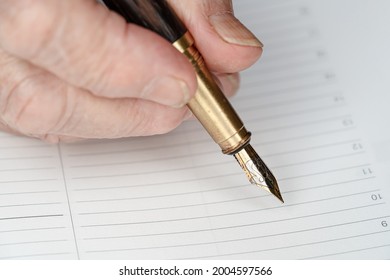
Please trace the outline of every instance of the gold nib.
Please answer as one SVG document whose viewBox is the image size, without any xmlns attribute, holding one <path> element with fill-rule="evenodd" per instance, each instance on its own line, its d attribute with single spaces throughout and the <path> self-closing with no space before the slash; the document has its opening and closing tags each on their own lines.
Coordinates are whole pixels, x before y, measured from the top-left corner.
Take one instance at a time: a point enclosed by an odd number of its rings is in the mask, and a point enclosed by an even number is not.
<svg viewBox="0 0 390 280">
<path fill-rule="evenodd" d="M 284 204 L 284 201 L 280 192 L 276 179 L 268 168 L 255 151 L 249 143 L 242 149 L 234 155 L 237 160 L 242 168 L 245 172 L 248 178 L 251 183 L 263 188 L 272 194 L 277 198 Z"/>
</svg>

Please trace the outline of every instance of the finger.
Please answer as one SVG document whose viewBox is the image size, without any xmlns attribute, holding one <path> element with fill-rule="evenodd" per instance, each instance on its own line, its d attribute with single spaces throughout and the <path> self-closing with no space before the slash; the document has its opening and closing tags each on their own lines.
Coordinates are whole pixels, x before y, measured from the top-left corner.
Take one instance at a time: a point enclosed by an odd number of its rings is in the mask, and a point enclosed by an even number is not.
<svg viewBox="0 0 390 280">
<path fill-rule="evenodd" d="M 79 141 L 84 140 L 84 138 L 71 137 L 67 136 L 58 135 L 52 136 L 54 135 L 27 135 L 25 134 L 24 136 L 29 136 L 37 138 L 39 138 L 44 141 L 51 143 L 65 142 L 68 143 L 78 142 Z M 7 125 L 3 124 L 0 120 L 0 131 L 1 131 L 18 136 L 22 136 L 24 135 L 23 134 L 12 129 Z M 1 138 L 1 133 L 0 136 Z"/>
<path fill-rule="evenodd" d="M 100 96 L 113 97 L 138 97 L 174 107 L 183 107 L 196 91 L 196 77 L 190 64 L 183 55 L 179 54 L 169 43 L 156 34 L 134 25 L 128 24 L 118 15 L 109 11 L 104 7 L 93 0 L 69 0 L 65 1 L 51 0 L 34 1 L 33 6 L 29 0 L 1 0 L 0 5 L 0 47 L 14 55 L 32 62 L 77 87 L 83 88 Z"/>
<path fill-rule="evenodd" d="M 230 0 L 200 0 L 196 1 L 186 0 L 169 0 L 194 37 L 198 48 L 204 57 L 212 71 L 226 73 L 233 73 L 238 72 L 252 65 L 260 56 L 262 52 L 262 43 L 234 16 L 232 4 Z"/>
<path fill-rule="evenodd" d="M 221 88 L 223 92 L 227 97 L 231 97 L 235 95 L 237 93 L 240 83 L 240 78 L 238 73 L 228 74 L 224 74 L 219 73 L 215 74 L 216 78 L 218 79 L 215 80 L 219 81 L 220 88 Z"/>
<path fill-rule="evenodd" d="M 20 135 L 20 133 L 18 133 L 12 129 L 7 125 L 0 120 L 0 131 L 1 131 L 14 134 L 16 135 Z"/>
<path fill-rule="evenodd" d="M 60 137 L 93 138 L 114 138 L 145 135 L 159 134 L 167 132 L 178 126 L 186 116 L 187 108 L 177 109 L 146 100 L 131 98 L 107 98 L 94 95 L 87 91 L 70 85 L 49 73 L 30 64 L 8 55 L 0 50 L 0 80 L 2 81 L 0 95 L 0 119 L 3 126 L 26 135 L 42 138 L 54 142 Z"/>
</svg>

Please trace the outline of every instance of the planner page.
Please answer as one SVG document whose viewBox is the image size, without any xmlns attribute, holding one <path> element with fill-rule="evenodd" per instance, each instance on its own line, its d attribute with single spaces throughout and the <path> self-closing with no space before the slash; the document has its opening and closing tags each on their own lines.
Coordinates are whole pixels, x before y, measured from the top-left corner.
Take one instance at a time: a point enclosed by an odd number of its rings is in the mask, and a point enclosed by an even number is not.
<svg viewBox="0 0 390 280">
<path fill-rule="evenodd" d="M 234 157 L 223 154 L 197 121 L 188 121 L 167 135 L 111 140 L 92 140 L 69 144 L 51 145 L 29 138 L 0 133 L 0 259 L 390 259 L 390 211 L 389 200 L 390 134 L 388 127 L 389 83 L 386 79 L 389 55 L 385 51 L 389 46 L 390 39 L 381 36 L 390 6 L 385 0 L 372 7 L 365 1 L 246 0 L 235 2 L 235 13 L 264 43 L 264 52 L 259 62 L 242 73 L 241 89 L 231 102 L 252 134 L 252 144 L 278 180 L 285 203 L 281 203 L 262 189 L 250 184 Z M 360 38 L 366 53 L 361 53 L 358 43 Z M 362 22 L 362 14 L 373 20 Z M 366 43 L 361 35 L 372 39 Z"/>
</svg>

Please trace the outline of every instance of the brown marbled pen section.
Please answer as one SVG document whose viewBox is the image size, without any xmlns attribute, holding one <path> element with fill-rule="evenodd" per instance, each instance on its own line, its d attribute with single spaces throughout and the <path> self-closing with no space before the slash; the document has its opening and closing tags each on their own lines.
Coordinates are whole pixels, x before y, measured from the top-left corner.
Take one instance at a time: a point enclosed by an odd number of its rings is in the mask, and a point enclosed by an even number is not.
<svg viewBox="0 0 390 280">
<path fill-rule="evenodd" d="M 249 143 L 251 138 L 251 134 L 245 127 L 240 118 L 215 81 L 212 75 L 208 69 L 201 55 L 195 46 L 195 41 L 184 25 L 175 13 L 166 0 L 103 0 L 107 7 L 123 16 L 129 23 L 133 23 L 139 25 L 155 32 L 169 41 L 179 51 L 186 56 L 194 68 L 197 76 L 198 87 L 195 96 L 189 101 L 187 105 L 194 115 L 200 122 L 212 138 L 220 147 L 224 154 L 234 155 L 247 176 L 250 182 L 268 191 L 282 202 L 283 200 L 276 179 Z"/>
<path fill-rule="evenodd" d="M 118 13 L 124 17 L 128 23 L 130 22 L 146 28 L 155 32 L 169 41 L 173 43 L 183 36 L 187 30 L 182 22 L 166 1 L 135 0 L 104 0 L 104 2 L 108 8 Z"/>
</svg>

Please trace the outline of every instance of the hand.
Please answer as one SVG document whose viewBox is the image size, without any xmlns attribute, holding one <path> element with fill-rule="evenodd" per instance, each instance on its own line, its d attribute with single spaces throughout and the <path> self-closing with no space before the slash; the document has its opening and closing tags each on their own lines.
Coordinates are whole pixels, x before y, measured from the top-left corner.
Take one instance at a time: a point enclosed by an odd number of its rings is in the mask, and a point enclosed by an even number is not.
<svg viewBox="0 0 390 280">
<path fill-rule="evenodd" d="M 114 138 L 165 133 L 173 129 L 190 115 L 185 105 L 196 92 L 196 78 L 190 63 L 166 41 L 155 34 L 132 24 L 128 24 L 119 16 L 92 0 L 69 0 L 65 1 L 51 0 L 1 0 L 0 5 L 0 129 L 40 138 L 50 142 L 89 138 Z M 198 47 L 210 68 L 219 78 L 225 93 L 230 96 L 237 90 L 239 80 L 237 72 L 253 64 L 261 54 L 261 43 L 233 16 L 231 1 L 215 0 L 170 0 L 172 5 L 193 35 Z"/>
</svg>

